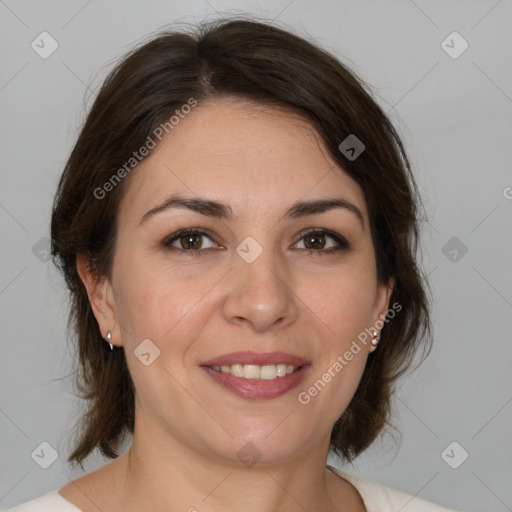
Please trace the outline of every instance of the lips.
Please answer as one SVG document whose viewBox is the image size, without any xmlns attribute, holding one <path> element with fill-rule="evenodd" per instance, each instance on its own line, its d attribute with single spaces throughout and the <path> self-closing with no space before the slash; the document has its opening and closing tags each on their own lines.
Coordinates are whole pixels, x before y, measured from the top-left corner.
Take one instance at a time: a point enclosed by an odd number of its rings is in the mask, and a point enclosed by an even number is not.
<svg viewBox="0 0 512 512">
<path fill-rule="evenodd" d="M 217 357 L 204 362 L 200 366 L 212 380 L 225 389 L 238 396 L 246 399 L 267 400 L 276 398 L 287 393 L 299 385 L 311 369 L 311 363 L 303 358 L 283 352 L 260 353 L 252 352 L 235 352 Z M 243 368 L 243 375 L 237 376 L 233 369 L 238 367 Z M 258 368 L 266 375 L 255 376 L 253 372 Z M 244 375 L 248 369 L 251 375 Z"/>
<path fill-rule="evenodd" d="M 246 351 L 244 352 L 235 352 L 227 354 L 211 359 L 200 364 L 200 366 L 230 366 L 236 364 L 250 364 L 259 366 L 284 364 L 288 366 L 293 366 L 298 367 L 308 365 L 311 363 L 310 362 L 300 357 L 288 353 L 276 351 L 278 352 L 259 353 Z"/>
</svg>

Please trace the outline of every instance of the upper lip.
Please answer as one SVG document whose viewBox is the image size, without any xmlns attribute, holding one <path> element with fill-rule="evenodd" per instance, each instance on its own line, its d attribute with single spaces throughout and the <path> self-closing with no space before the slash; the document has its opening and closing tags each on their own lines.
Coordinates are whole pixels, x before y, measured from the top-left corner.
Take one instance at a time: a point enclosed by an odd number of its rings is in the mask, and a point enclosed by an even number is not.
<svg viewBox="0 0 512 512">
<path fill-rule="evenodd" d="M 241 351 L 225 354 L 201 363 L 201 366 L 218 366 L 238 364 L 250 364 L 262 366 L 264 365 L 279 364 L 284 364 L 294 366 L 303 366 L 311 363 L 302 358 L 282 351 L 261 353 L 246 351 Z"/>
</svg>

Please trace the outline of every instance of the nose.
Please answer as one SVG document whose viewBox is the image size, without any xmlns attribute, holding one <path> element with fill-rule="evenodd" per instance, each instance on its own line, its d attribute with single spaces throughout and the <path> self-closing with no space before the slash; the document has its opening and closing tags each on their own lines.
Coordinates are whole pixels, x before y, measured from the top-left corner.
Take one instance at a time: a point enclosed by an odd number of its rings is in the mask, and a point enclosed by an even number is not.
<svg viewBox="0 0 512 512">
<path fill-rule="evenodd" d="M 296 321 L 298 313 L 298 299 L 294 292 L 290 274 L 282 263 L 279 266 L 278 257 L 270 250 L 264 250 L 251 264 L 241 258 L 238 254 L 234 254 L 234 267 L 228 277 L 228 285 L 226 297 L 223 306 L 223 313 L 226 320 L 231 323 L 246 324 L 256 332 L 263 332 L 274 329 L 286 327 Z"/>
</svg>

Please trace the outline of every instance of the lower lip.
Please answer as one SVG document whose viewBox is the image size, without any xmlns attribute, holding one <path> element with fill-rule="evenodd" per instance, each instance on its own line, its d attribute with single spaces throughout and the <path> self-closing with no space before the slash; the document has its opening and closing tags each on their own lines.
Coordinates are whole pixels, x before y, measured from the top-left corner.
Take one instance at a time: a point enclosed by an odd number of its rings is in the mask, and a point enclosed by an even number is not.
<svg viewBox="0 0 512 512">
<path fill-rule="evenodd" d="M 249 399 L 262 399 L 266 400 L 276 398 L 288 392 L 297 386 L 304 378 L 309 369 L 309 365 L 302 366 L 296 371 L 283 377 L 278 377 L 272 380 L 252 379 L 247 379 L 240 377 L 236 377 L 229 373 L 219 372 L 205 366 L 200 366 L 213 380 L 238 396 Z"/>
</svg>

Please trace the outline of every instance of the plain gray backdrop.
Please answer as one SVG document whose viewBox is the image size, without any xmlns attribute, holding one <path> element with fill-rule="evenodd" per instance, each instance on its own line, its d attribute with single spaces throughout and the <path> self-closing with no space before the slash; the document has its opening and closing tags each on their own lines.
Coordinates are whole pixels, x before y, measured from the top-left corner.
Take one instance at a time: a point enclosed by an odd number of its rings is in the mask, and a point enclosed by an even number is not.
<svg viewBox="0 0 512 512">
<path fill-rule="evenodd" d="M 96 90 L 113 62 L 148 35 L 176 21 L 195 22 L 225 14 L 252 13 L 287 24 L 334 53 L 366 80 L 403 138 L 430 218 L 422 233 L 423 267 L 429 275 L 433 293 L 434 349 L 419 370 L 401 381 L 394 402 L 394 423 L 403 435 L 399 448 L 387 434 L 345 470 L 453 508 L 470 511 L 512 511 L 512 268 L 512 145 L 511 0 L 431 1 L 420 0 L 368 1 L 315 1 L 295 0 L 230 2 L 226 0 L 153 1 L 28 1 L 0 0 L 1 74 L 0 78 L 1 172 L 0 207 L 1 241 L 0 300 L 1 313 L 0 506 L 5 508 L 60 487 L 81 473 L 68 468 L 70 433 L 79 412 L 70 377 L 72 348 L 66 333 L 67 297 L 63 282 L 48 258 L 50 208 L 57 181 Z M 46 470 L 36 461 L 43 442 L 51 444 L 59 456 Z M 96 455 L 85 468 L 92 470 L 107 462 Z"/>
</svg>

